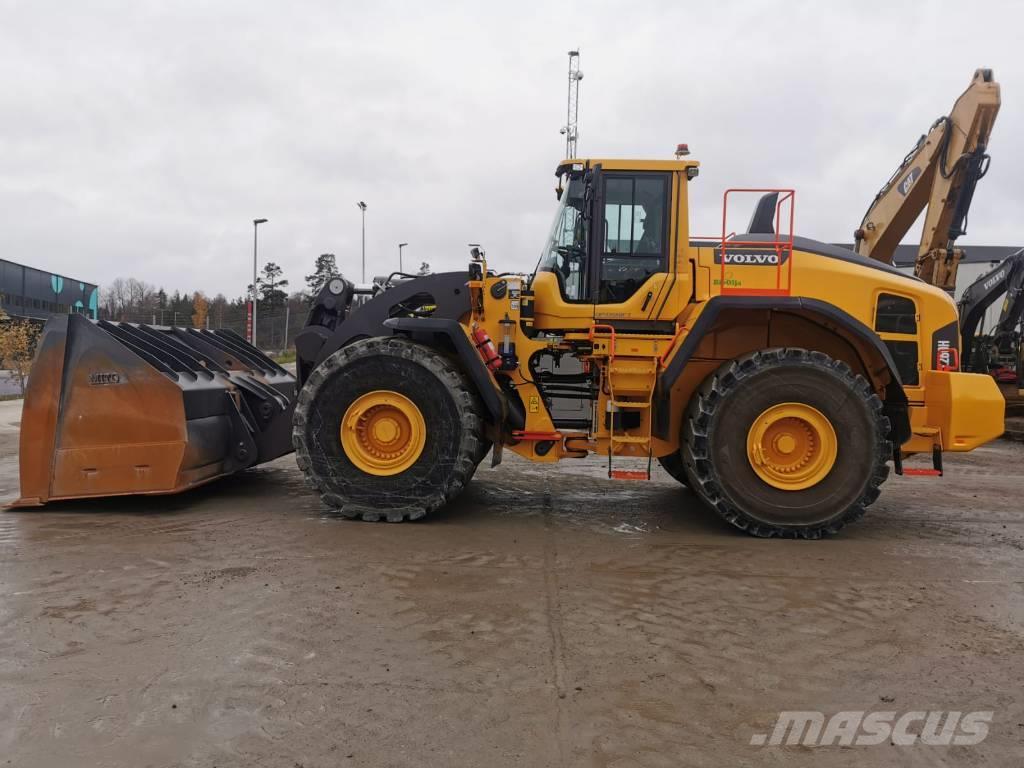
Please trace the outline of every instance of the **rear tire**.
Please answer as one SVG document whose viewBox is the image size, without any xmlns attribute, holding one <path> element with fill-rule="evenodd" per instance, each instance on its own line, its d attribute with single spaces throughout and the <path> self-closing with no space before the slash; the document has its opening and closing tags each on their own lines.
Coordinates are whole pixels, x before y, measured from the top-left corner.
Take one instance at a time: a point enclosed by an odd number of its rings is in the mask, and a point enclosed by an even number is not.
<svg viewBox="0 0 1024 768">
<path fill-rule="evenodd" d="M 458 496 L 473 475 L 483 444 L 483 421 L 478 399 L 461 372 L 447 359 L 431 349 L 400 337 L 363 339 L 334 353 L 313 371 L 298 397 L 293 424 L 293 440 L 299 468 L 327 505 L 345 517 L 394 522 L 419 519 Z M 371 443 L 363 454 L 359 441 L 374 443 L 374 438 L 353 438 L 352 413 L 364 402 L 374 403 L 374 395 L 398 402 L 412 418 L 402 424 L 401 411 L 380 429 L 379 439 L 390 440 L 410 429 L 417 435 L 406 447 L 405 459 L 378 458 L 373 452 L 381 447 Z M 386 463 L 383 469 L 374 466 L 374 462 Z"/>
<path fill-rule="evenodd" d="M 843 363 L 818 352 L 790 348 L 759 351 L 726 363 L 707 379 L 693 397 L 684 420 L 682 452 L 690 487 L 728 522 L 756 536 L 816 539 L 835 532 L 863 515 L 867 506 L 875 501 L 888 474 L 890 424 L 881 401 L 865 380 Z M 759 425 L 780 409 L 789 408 L 809 415 L 810 422 L 795 421 L 812 435 L 798 450 L 808 447 L 804 465 L 796 461 L 780 470 L 763 453 Z M 774 456 L 784 465 L 800 441 L 787 434 Z M 821 434 L 813 430 L 813 422 L 818 416 L 823 418 Z"/>
</svg>

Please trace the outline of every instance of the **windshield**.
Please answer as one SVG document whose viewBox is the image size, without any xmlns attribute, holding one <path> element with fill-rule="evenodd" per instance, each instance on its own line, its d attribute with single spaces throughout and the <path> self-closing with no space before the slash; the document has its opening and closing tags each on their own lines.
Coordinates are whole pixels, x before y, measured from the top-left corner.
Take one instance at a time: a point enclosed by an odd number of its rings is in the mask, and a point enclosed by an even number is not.
<svg viewBox="0 0 1024 768">
<path fill-rule="evenodd" d="M 551 272 L 556 275 L 564 298 L 571 301 L 584 299 L 586 295 L 586 249 L 588 222 L 583 214 L 585 201 L 585 183 L 581 177 L 571 178 L 560 199 L 552 227 L 537 267 L 537 272 Z"/>
</svg>

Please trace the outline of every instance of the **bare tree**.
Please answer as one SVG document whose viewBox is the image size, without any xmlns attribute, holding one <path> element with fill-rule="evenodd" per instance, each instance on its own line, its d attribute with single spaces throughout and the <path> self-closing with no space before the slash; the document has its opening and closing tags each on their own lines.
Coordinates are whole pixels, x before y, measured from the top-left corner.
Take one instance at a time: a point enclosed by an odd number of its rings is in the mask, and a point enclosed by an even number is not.
<svg viewBox="0 0 1024 768">
<path fill-rule="evenodd" d="M 159 293 L 154 286 L 135 278 L 117 278 L 101 291 L 102 305 L 107 314 L 114 319 L 138 321 L 153 313 L 157 308 L 159 301 Z"/>
</svg>

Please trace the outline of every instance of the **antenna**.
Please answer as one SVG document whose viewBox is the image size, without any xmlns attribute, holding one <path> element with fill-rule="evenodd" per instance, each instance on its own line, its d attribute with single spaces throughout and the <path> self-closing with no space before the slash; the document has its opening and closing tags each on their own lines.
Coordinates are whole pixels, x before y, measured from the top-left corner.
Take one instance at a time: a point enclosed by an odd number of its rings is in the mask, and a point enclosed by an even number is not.
<svg viewBox="0 0 1024 768">
<path fill-rule="evenodd" d="M 567 120 L 560 133 L 566 137 L 566 144 L 565 159 L 571 159 L 576 157 L 578 133 L 579 83 L 583 76 L 579 68 L 579 50 L 568 51 L 569 62 L 568 77 Z"/>
</svg>

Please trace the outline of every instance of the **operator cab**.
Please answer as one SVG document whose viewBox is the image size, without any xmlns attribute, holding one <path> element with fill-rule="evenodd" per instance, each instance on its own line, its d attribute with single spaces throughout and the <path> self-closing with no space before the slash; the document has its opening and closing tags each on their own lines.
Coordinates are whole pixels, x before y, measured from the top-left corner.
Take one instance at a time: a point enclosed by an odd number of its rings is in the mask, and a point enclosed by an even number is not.
<svg viewBox="0 0 1024 768">
<path fill-rule="evenodd" d="M 572 170 L 568 175 L 568 183 L 561 191 L 555 217 L 537 271 L 554 273 L 564 301 L 605 304 L 626 302 L 652 275 L 667 271 L 668 255 L 668 227 L 670 219 L 670 174 L 666 172 L 603 172 L 598 180 L 592 170 Z M 595 199 L 599 201 L 598 239 L 590 243 Z"/>
<path fill-rule="evenodd" d="M 689 270 L 677 271 L 677 251 L 687 247 L 686 186 L 683 182 L 696 176 L 697 163 L 690 161 L 573 160 L 562 163 L 555 172 L 559 179 L 558 208 L 530 287 L 545 298 L 536 304 L 548 318 L 538 318 L 538 327 L 582 327 L 584 318 L 655 321 L 665 308 L 668 294 L 682 293 L 689 297 Z"/>
</svg>

